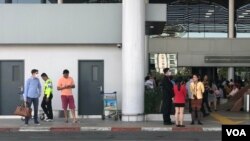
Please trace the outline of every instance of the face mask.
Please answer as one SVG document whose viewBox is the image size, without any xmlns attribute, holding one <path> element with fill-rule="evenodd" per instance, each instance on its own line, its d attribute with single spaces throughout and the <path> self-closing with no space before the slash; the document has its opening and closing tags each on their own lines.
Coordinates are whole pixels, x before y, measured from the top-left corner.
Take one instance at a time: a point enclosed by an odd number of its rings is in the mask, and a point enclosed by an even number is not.
<svg viewBox="0 0 250 141">
<path fill-rule="evenodd" d="M 38 78 L 40 76 L 37 74 L 35 74 L 35 77 Z"/>
</svg>

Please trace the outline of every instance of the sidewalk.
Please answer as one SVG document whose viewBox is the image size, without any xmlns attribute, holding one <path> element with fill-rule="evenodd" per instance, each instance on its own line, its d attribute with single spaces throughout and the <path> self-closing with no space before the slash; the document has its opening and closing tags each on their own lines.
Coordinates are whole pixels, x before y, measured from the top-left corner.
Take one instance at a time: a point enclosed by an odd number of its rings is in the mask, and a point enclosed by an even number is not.
<svg viewBox="0 0 250 141">
<path fill-rule="evenodd" d="M 51 122 L 40 121 L 41 126 L 34 125 L 33 120 L 30 121 L 29 126 L 24 126 L 24 122 L 19 118 L 14 119 L 8 118 L 0 118 L 0 132 L 17 132 L 22 131 L 20 132 L 39 131 L 46 132 L 50 131 L 54 132 L 75 131 L 110 131 L 114 132 L 121 131 L 195 131 L 199 132 L 208 131 L 221 131 L 221 124 L 250 124 L 250 114 L 245 112 L 236 112 L 238 113 L 230 112 L 214 112 L 209 116 L 203 118 L 203 125 L 190 125 L 190 121 L 186 121 L 183 123 L 187 126 L 183 128 L 177 127 L 174 125 L 163 125 L 161 121 L 153 121 L 135 122 L 131 122 L 115 121 L 112 119 L 108 119 L 104 120 L 100 119 L 79 119 L 79 123 L 65 123 L 63 118 L 58 118 Z"/>
</svg>

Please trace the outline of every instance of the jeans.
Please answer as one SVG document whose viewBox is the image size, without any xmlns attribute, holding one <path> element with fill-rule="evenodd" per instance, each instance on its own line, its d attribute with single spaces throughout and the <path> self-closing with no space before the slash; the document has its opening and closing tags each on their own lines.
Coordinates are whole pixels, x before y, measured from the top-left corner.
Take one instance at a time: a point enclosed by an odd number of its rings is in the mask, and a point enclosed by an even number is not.
<svg viewBox="0 0 250 141">
<path fill-rule="evenodd" d="M 39 98 L 33 98 L 27 97 L 27 102 L 26 100 L 27 107 L 31 107 L 32 103 L 33 104 L 34 116 L 34 123 L 38 123 L 38 110 Z M 25 124 L 28 124 L 28 122 L 30 118 L 29 117 L 25 117 Z"/>
</svg>

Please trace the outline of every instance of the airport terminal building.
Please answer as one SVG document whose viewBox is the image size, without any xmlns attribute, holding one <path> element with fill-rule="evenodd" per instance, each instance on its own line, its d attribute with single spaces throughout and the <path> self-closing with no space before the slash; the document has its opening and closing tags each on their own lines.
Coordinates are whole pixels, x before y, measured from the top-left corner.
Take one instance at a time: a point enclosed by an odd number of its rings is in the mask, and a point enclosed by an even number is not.
<svg viewBox="0 0 250 141">
<path fill-rule="evenodd" d="M 55 111 L 61 110 L 60 92 L 56 90 L 57 81 L 62 75 L 63 69 L 68 69 L 76 84 L 74 94 L 78 115 L 101 115 L 103 111 L 103 101 L 99 91 L 110 92 L 116 91 L 118 99 L 118 108 L 122 110 L 122 121 L 140 121 L 144 119 L 144 78 L 148 72 L 155 71 L 160 73 L 164 67 L 170 67 L 174 74 L 178 74 L 179 68 L 188 67 L 192 72 L 207 73 L 212 77 L 218 77 L 218 68 L 225 70 L 227 79 L 234 79 L 235 75 L 240 75 L 249 80 L 250 52 L 250 9 L 249 0 L 0 0 L 0 116 L 12 115 L 14 108 L 20 101 L 19 93 L 27 78 L 31 76 L 31 69 L 37 68 L 40 74 L 44 72 L 51 78 L 54 84 L 53 99 L 53 107 Z"/>
</svg>

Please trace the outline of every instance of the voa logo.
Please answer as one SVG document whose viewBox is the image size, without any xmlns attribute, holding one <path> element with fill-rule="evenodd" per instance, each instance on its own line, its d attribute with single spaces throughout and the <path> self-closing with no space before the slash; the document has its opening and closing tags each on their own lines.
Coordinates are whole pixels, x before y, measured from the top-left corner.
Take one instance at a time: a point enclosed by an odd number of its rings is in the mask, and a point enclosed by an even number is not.
<svg viewBox="0 0 250 141">
<path fill-rule="evenodd" d="M 227 135 L 229 136 L 233 135 L 231 136 L 246 136 L 246 133 L 244 129 L 238 130 L 240 129 L 226 129 Z"/>
</svg>

